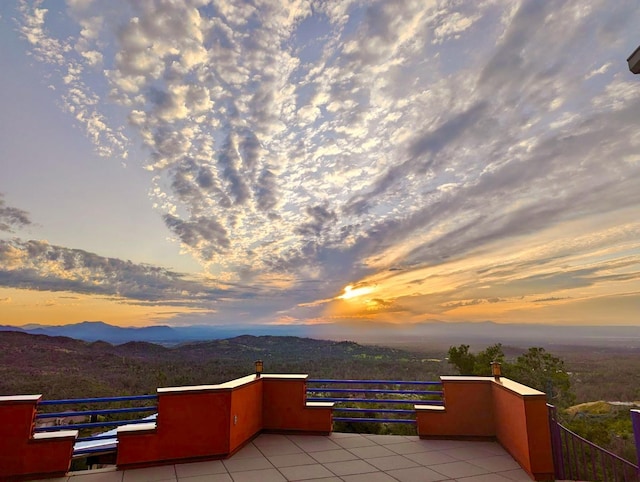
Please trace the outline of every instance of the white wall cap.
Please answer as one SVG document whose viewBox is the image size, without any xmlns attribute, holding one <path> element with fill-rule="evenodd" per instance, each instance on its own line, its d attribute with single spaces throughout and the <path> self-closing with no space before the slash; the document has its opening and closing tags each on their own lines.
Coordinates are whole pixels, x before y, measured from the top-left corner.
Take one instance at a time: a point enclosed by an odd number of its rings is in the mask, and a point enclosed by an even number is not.
<svg viewBox="0 0 640 482">
<path fill-rule="evenodd" d="M 117 427 L 117 433 L 125 432 L 146 431 L 155 430 L 157 425 L 154 421 L 149 423 L 139 424 L 133 424 L 125 425 Z"/>
<path fill-rule="evenodd" d="M 0 396 L 0 404 L 3 403 L 28 402 L 36 402 L 40 400 L 43 395 L 39 394 L 37 395 L 22 395 L 4 396 Z"/>
<path fill-rule="evenodd" d="M 306 402 L 306 406 L 310 408 L 331 408 L 334 406 L 334 402 Z"/>
<path fill-rule="evenodd" d="M 78 434 L 78 430 L 61 430 L 63 431 L 51 432 L 40 432 L 33 435 L 33 440 L 39 440 L 61 438 L 77 438 Z"/>
</svg>

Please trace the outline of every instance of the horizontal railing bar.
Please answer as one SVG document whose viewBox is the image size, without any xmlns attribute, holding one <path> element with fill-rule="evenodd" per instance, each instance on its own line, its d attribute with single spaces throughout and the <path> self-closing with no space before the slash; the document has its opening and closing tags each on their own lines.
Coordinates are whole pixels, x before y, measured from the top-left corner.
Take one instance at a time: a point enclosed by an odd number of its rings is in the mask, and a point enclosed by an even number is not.
<svg viewBox="0 0 640 482">
<path fill-rule="evenodd" d="M 348 412 L 371 413 L 387 413 L 410 414 L 415 414 L 415 410 L 405 409 L 380 409 L 372 408 L 368 409 L 360 408 L 345 408 L 335 407 L 333 412 Z"/>
<path fill-rule="evenodd" d="M 109 427 L 133 424 L 150 423 L 150 420 L 146 419 L 139 419 L 135 420 L 127 420 L 108 422 L 85 423 L 65 425 L 56 426 L 48 427 L 39 427 L 33 430 L 35 432 L 53 432 L 63 430 L 76 430 L 88 428 L 103 427 Z"/>
<path fill-rule="evenodd" d="M 333 420 L 335 422 L 366 422 L 389 423 L 407 423 L 414 424 L 417 422 L 412 419 L 393 419 L 371 418 L 361 418 L 339 417 L 334 417 Z"/>
<path fill-rule="evenodd" d="M 374 389 L 341 388 L 308 388 L 306 393 L 324 393 L 322 392 L 331 393 L 369 393 L 392 394 L 402 394 L 425 395 L 433 395 L 442 396 L 444 391 L 433 391 L 411 390 Z"/>
<path fill-rule="evenodd" d="M 389 385 L 393 384 L 398 385 L 441 385 L 442 383 L 438 381 L 408 381 L 386 380 L 358 380 L 348 379 L 344 380 L 332 379 L 307 379 L 307 383 L 322 383 L 345 384 L 385 384 Z"/>
<path fill-rule="evenodd" d="M 369 403 L 382 404 L 402 404 L 425 405 L 443 405 L 442 400 L 414 400 L 384 399 L 353 398 L 316 397 L 310 397 L 306 399 L 309 402 L 321 402 L 325 401 L 340 402 Z"/>
<path fill-rule="evenodd" d="M 110 434 L 106 435 L 102 434 L 100 435 L 96 435 L 84 437 L 77 438 L 75 442 L 84 442 L 101 440 L 108 439 L 113 439 L 114 441 L 118 438 L 116 434 Z"/>
<path fill-rule="evenodd" d="M 76 399 L 45 400 L 38 402 L 38 405 L 50 405 L 65 404 L 88 403 L 104 403 L 125 401 L 144 400 L 153 400 L 157 399 L 157 395 L 140 395 L 136 396 L 107 397 L 94 398 Z"/>
<path fill-rule="evenodd" d="M 105 453 L 116 452 L 116 447 L 105 447 L 101 448 L 97 447 L 87 448 L 75 450 L 74 449 L 73 456 L 77 458 L 81 456 L 84 456 L 99 453 Z"/>
<path fill-rule="evenodd" d="M 59 412 L 53 413 L 41 413 L 36 415 L 36 419 L 41 419 L 61 417 L 67 417 L 85 415 L 83 416 L 96 415 L 101 415 L 125 413 L 143 412 L 152 411 L 157 411 L 157 406 L 150 406 L 148 407 L 139 407 L 131 408 L 111 409 L 99 410 L 79 411 Z"/>
</svg>

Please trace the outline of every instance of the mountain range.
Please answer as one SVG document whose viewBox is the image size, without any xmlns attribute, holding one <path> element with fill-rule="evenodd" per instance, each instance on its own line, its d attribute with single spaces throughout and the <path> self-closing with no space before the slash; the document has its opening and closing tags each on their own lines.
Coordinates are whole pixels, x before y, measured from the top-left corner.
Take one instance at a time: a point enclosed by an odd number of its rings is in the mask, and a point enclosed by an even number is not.
<svg viewBox="0 0 640 482">
<path fill-rule="evenodd" d="M 103 341 L 114 344 L 118 344 L 133 341 L 143 341 L 164 344 L 173 344 L 188 341 L 194 341 L 229 338 L 249 333 L 253 335 L 281 335 L 302 336 L 306 334 L 303 325 L 293 326 L 246 325 L 238 326 L 217 326 L 195 325 L 180 327 L 173 327 L 162 325 L 143 327 L 123 327 L 111 325 L 100 321 L 84 321 L 80 323 L 53 326 L 37 324 L 18 326 L 0 325 L 0 331 L 18 331 L 30 334 L 54 336 L 62 336 L 87 341 Z"/>
<path fill-rule="evenodd" d="M 255 335 L 294 336 L 334 340 L 351 340 L 363 343 L 375 343 L 390 346 L 424 347 L 463 343 L 474 345 L 500 343 L 529 346 L 536 345 L 544 346 L 563 345 L 598 346 L 640 348 L 640 326 L 585 326 L 529 324 L 501 324 L 488 321 L 477 323 L 448 323 L 436 321 L 412 325 L 386 324 L 364 324 L 276 325 L 212 325 L 128 327 L 115 326 L 99 321 L 85 321 L 80 323 L 56 326 L 34 324 L 19 326 L 0 325 L 0 331 L 18 331 L 31 334 L 68 337 L 86 341 L 103 341 L 114 344 L 120 344 L 132 341 L 143 341 L 171 345 L 185 342 L 231 338 L 245 334 Z"/>
</svg>

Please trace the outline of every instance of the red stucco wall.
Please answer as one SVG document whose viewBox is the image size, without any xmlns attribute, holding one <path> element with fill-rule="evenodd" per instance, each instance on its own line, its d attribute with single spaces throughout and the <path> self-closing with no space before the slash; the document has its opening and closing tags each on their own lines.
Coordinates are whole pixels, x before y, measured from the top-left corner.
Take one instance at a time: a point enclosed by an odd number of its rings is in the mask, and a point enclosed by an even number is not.
<svg viewBox="0 0 640 482">
<path fill-rule="evenodd" d="M 73 448 L 77 432 L 73 431 L 73 435 L 38 440 L 34 440 L 32 436 L 37 402 L 40 397 L 32 397 L 19 400 L 14 397 L 0 397 L 0 480 L 17 480 L 22 477 L 34 478 L 39 477 L 53 477 L 62 475 L 69 469 Z"/>
</svg>

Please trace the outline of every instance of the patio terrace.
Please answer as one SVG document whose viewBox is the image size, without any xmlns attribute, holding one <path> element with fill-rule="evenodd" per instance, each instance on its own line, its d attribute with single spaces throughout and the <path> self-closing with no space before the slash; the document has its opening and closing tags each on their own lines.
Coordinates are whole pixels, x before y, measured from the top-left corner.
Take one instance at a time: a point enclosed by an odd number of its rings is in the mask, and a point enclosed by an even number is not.
<svg viewBox="0 0 640 482">
<path fill-rule="evenodd" d="M 333 403 L 307 399 L 307 375 L 252 375 L 217 385 L 159 388 L 157 392 L 157 418 L 153 421 L 120 426 L 117 430 L 116 469 L 85 472 L 68 472 L 79 432 L 68 427 L 61 431 L 33 432 L 40 395 L 0 397 L 0 480 L 16 481 L 39 479 L 79 482 L 154 480 L 207 480 L 260 481 L 281 480 L 451 481 L 552 480 L 554 469 L 546 401 L 543 393 L 504 378 L 482 377 L 441 377 L 443 401 L 440 405 L 430 405 L 417 399 L 405 399 L 414 405 L 417 436 L 386 436 L 333 433 Z"/>
<path fill-rule="evenodd" d="M 46 479 L 50 482 L 149 482 L 161 481 L 207 482 L 268 482 L 312 480 L 317 482 L 356 481 L 375 482 L 398 481 L 407 482 L 442 481 L 479 482 L 530 481 L 530 477 L 497 442 L 449 440 L 423 440 L 416 436 L 370 435 L 347 433 L 333 433 L 329 436 L 261 434 L 228 459 L 123 470 L 105 469 L 72 473 L 62 478 Z"/>
</svg>

